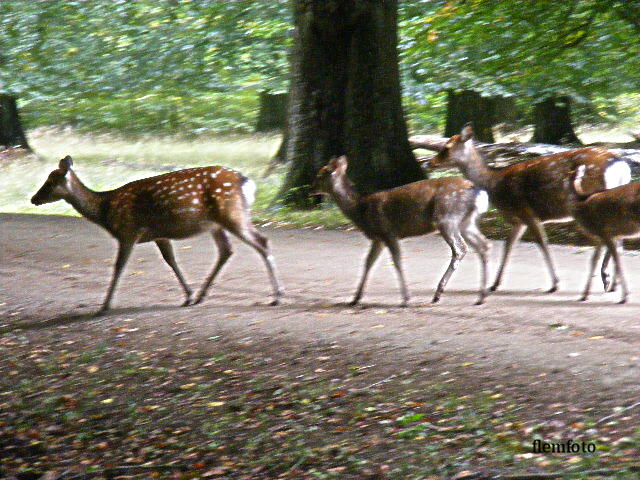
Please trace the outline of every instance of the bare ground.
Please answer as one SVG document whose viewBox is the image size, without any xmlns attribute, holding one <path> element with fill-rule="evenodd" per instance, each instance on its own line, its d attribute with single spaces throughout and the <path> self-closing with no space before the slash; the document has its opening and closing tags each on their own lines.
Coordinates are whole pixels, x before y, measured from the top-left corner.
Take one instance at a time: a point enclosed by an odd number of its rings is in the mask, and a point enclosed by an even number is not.
<svg viewBox="0 0 640 480">
<path fill-rule="evenodd" d="M 181 343 L 206 350 L 209 339 L 223 337 L 230 348 L 251 348 L 276 358 L 301 357 L 310 349 L 332 349 L 345 363 L 376 366 L 366 382 L 390 382 L 410 365 L 427 365 L 425 374 L 444 377 L 455 370 L 459 391 L 510 390 L 529 397 L 527 409 L 550 413 L 558 403 L 590 410 L 594 419 L 614 413 L 616 407 L 632 405 L 640 399 L 638 384 L 640 368 L 640 292 L 634 286 L 640 285 L 640 258 L 629 252 L 623 258 L 632 292 L 630 304 L 617 306 L 618 293 L 603 294 L 597 282 L 590 302 L 576 302 L 584 283 L 590 250 L 554 245 L 553 253 L 561 280 L 561 291 L 546 295 L 549 280 L 537 246 L 523 242 L 515 249 L 502 289 L 489 297 L 485 305 L 475 306 L 479 262 L 471 251 L 454 275 L 438 306 L 429 304 L 435 285 L 449 260 L 448 246 L 437 236 L 407 240 L 403 244 L 403 259 L 412 299 L 408 309 L 397 308 L 400 299 L 395 276 L 388 256 L 383 256 L 373 274 L 361 308 L 347 307 L 368 243 L 358 232 L 307 230 L 263 229 L 271 240 L 287 294 L 281 306 L 268 307 L 270 291 L 264 266 L 251 250 L 235 241 L 236 253 L 203 304 L 187 308 L 177 307 L 182 301 L 179 285 L 152 245 L 137 246 L 114 298 L 114 311 L 101 318 L 92 317 L 102 301 L 110 277 L 115 245 L 105 232 L 79 218 L 2 214 L 0 218 L 0 333 L 21 332 L 31 337 L 63 335 L 110 334 L 110 330 L 124 322 L 141 330 L 139 341 L 159 346 Z M 205 277 L 215 257 L 212 239 L 205 236 L 176 243 L 180 266 L 194 285 Z M 640 425 L 636 408 L 623 415 L 628 428 Z M 494 241 L 490 270 L 493 275 L 502 245 Z"/>
</svg>

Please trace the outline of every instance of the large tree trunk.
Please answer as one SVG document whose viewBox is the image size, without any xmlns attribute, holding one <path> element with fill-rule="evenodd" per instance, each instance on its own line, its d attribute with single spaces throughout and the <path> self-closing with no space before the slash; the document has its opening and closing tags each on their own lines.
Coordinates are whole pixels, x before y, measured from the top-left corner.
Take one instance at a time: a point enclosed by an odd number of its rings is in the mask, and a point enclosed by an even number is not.
<svg viewBox="0 0 640 480">
<path fill-rule="evenodd" d="M 447 113 L 444 137 L 450 137 L 459 133 L 466 124 L 470 122 L 473 123 L 475 137 L 480 141 L 490 143 L 494 143 L 494 138 L 492 128 L 495 122 L 495 103 L 493 99 L 489 97 L 483 97 L 478 92 L 471 90 L 458 91 L 450 90 L 447 93 Z"/>
<path fill-rule="evenodd" d="M 397 186 L 425 177 L 414 158 L 407 140 L 407 130 L 401 104 L 397 50 L 397 0 L 346 0 L 336 2 L 293 0 L 295 30 L 291 66 L 292 73 L 286 151 L 286 159 L 290 167 L 279 197 L 282 203 L 304 207 L 312 204 L 308 198 L 309 188 L 317 172 L 331 157 L 346 154 L 350 160 L 348 173 L 362 194 Z"/>
<path fill-rule="evenodd" d="M 0 149 L 18 146 L 28 150 L 30 149 L 20 121 L 15 96 L 7 94 L 0 94 Z"/>
<path fill-rule="evenodd" d="M 533 136 L 531 141 L 535 143 L 542 143 L 562 145 L 565 144 L 582 144 L 575 133 L 571 121 L 571 99 L 568 95 L 558 97 L 549 97 L 542 101 L 534 105 L 534 121 L 535 127 Z"/>
</svg>

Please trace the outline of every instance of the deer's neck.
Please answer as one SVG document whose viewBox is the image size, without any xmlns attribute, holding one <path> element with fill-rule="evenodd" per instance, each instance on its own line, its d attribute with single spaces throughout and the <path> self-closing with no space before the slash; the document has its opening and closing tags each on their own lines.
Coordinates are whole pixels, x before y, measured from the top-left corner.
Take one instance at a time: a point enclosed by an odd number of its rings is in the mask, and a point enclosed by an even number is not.
<svg viewBox="0 0 640 480">
<path fill-rule="evenodd" d="M 458 164 L 460 169 L 464 176 L 474 184 L 478 188 L 485 190 L 492 191 L 497 179 L 497 172 L 489 168 L 484 161 L 476 148 L 469 141 L 464 148 L 464 160 Z"/>
<path fill-rule="evenodd" d="M 331 195 L 334 200 L 343 213 L 357 225 L 361 224 L 362 218 L 360 210 L 361 196 L 355 189 L 350 180 L 345 176 L 341 176 L 334 181 L 332 186 Z"/>
<path fill-rule="evenodd" d="M 104 227 L 103 208 L 104 193 L 100 192 L 96 192 L 85 186 L 73 172 L 69 172 L 70 178 L 70 194 L 64 199 L 69 203 L 82 215 L 89 220 Z"/>
</svg>

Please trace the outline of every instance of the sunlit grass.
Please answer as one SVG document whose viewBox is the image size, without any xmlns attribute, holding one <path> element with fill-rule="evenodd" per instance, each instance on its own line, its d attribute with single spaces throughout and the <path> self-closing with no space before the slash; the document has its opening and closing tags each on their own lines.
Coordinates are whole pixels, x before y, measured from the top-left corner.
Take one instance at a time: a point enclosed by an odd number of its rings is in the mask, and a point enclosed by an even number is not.
<svg viewBox="0 0 640 480">
<path fill-rule="evenodd" d="M 253 208 L 255 218 L 262 223 L 272 222 L 294 226 L 313 226 L 320 225 L 335 227 L 347 224 L 346 220 L 335 206 L 302 212 L 286 208 L 275 210 L 270 207 L 282 181 L 284 172 L 277 172 L 266 178 L 262 178 L 270 159 L 278 148 L 280 140 L 279 135 L 236 135 L 201 138 L 192 141 L 179 138 L 159 137 L 144 137 L 131 140 L 108 135 L 82 135 L 68 131 L 52 130 L 33 131 L 29 136 L 30 142 L 38 156 L 28 156 L 5 162 L 2 167 L 2 181 L 0 187 L 0 212 L 78 215 L 65 201 L 39 206 L 31 205 L 30 199 L 57 164 L 60 159 L 67 155 L 73 156 L 75 172 L 87 186 L 95 190 L 108 190 L 134 180 L 160 174 L 167 171 L 196 166 L 221 165 L 235 169 L 253 179 L 257 185 L 256 201 Z"/>
<path fill-rule="evenodd" d="M 182 168 L 210 165 L 223 165 L 237 170 L 253 179 L 258 187 L 253 211 L 255 218 L 259 223 L 313 228 L 319 226 L 334 228 L 350 225 L 348 221 L 333 204 L 312 211 L 299 211 L 288 208 L 270 208 L 284 178 L 284 168 L 265 178 L 261 177 L 280 142 L 280 135 L 233 135 L 198 138 L 194 140 L 175 137 L 144 136 L 133 139 L 103 134 L 92 135 L 57 129 L 41 129 L 29 133 L 29 140 L 37 155 L 5 161 L 1 164 L 0 199 L 0 212 L 78 215 L 65 201 L 36 207 L 30 203 L 30 199 L 60 159 L 67 155 L 73 156 L 75 170 L 86 185 L 95 190 L 108 190 L 134 180 Z M 628 129 L 622 126 L 618 128 L 581 128 L 579 133 L 583 141 L 629 141 Z M 532 132 L 522 130 L 499 140 L 504 141 L 516 140 L 527 141 Z"/>
</svg>

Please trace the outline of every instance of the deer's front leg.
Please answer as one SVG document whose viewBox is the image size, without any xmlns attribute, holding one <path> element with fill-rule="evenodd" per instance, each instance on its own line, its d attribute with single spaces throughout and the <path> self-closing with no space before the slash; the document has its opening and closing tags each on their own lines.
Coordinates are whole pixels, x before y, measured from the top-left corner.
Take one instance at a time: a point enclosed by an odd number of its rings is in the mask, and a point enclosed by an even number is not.
<svg viewBox="0 0 640 480">
<path fill-rule="evenodd" d="M 98 312 L 98 315 L 105 313 L 110 309 L 111 302 L 113 295 L 121 274 L 127 262 L 136 241 L 119 242 L 117 256 L 111 281 L 106 297 L 101 308 Z"/>
<path fill-rule="evenodd" d="M 363 294 L 365 285 L 367 281 L 370 269 L 374 264 L 378 257 L 382 249 L 382 243 L 377 240 L 373 240 L 371 244 L 370 249 L 366 258 L 365 264 L 361 279 L 359 283 L 358 287 L 353 299 L 350 303 L 351 306 L 357 305 L 361 298 Z"/>
</svg>

